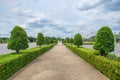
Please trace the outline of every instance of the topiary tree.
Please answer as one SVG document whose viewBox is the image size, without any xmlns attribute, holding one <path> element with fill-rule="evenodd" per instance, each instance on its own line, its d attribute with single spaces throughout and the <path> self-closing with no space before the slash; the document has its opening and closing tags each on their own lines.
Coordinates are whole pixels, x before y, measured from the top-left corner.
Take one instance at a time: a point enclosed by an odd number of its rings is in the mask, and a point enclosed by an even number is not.
<svg viewBox="0 0 120 80">
<path fill-rule="evenodd" d="M 40 46 L 44 44 L 44 37 L 42 33 L 38 33 L 37 40 L 37 45 Z"/>
<path fill-rule="evenodd" d="M 74 37 L 74 45 L 76 45 L 78 47 L 83 44 L 82 40 L 82 36 L 80 34 L 76 34 Z"/>
<path fill-rule="evenodd" d="M 9 41 L 8 39 L 8 44 L 7 48 L 12 50 L 16 50 L 16 53 L 19 53 L 19 50 L 21 50 L 25 49 L 29 47 L 28 44 L 28 38 L 26 33 L 23 28 L 22 28 L 19 26 L 15 26 L 11 32 L 11 35 Z"/>
<path fill-rule="evenodd" d="M 44 40 L 45 45 L 46 44 L 50 44 L 50 41 L 48 37 L 45 37 Z"/>
<path fill-rule="evenodd" d="M 68 36 L 66 39 L 66 43 L 69 43 L 70 40 Z"/>
<path fill-rule="evenodd" d="M 74 41 L 74 39 L 72 38 L 70 38 L 69 41 L 72 45 Z"/>
<path fill-rule="evenodd" d="M 66 42 L 66 40 L 64 39 L 62 39 L 62 43 L 65 44 Z"/>
<path fill-rule="evenodd" d="M 101 55 L 104 56 L 109 53 L 109 52 L 114 51 L 114 46 L 115 48 L 114 41 L 114 36 L 111 30 L 108 26 L 105 26 L 101 28 L 98 32 L 95 38 L 95 42 L 93 48 L 100 51 Z"/>
</svg>

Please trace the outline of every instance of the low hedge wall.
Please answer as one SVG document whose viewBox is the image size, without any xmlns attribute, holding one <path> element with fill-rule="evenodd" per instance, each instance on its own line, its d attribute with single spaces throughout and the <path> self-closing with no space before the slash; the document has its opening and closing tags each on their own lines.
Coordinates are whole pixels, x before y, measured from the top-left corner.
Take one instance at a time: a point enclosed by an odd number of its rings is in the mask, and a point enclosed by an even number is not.
<svg viewBox="0 0 120 80">
<path fill-rule="evenodd" d="M 98 56 L 94 55 L 94 49 L 92 53 L 88 48 L 88 50 L 85 48 L 78 48 L 75 46 L 68 44 L 66 44 L 66 46 L 78 55 L 88 62 L 96 68 L 102 73 L 107 76 L 110 80 L 120 80 L 120 62 L 110 60 L 104 57 L 100 56 Z"/>
<path fill-rule="evenodd" d="M 93 45 L 95 43 L 93 42 L 83 42 L 83 45 Z"/>
<path fill-rule="evenodd" d="M 45 52 L 52 48 L 55 44 L 53 44 L 49 45 L 40 47 L 33 48 L 21 51 L 19 54 L 13 53 L 4 55 L 0 55 L 0 80 L 5 80 L 15 73 L 16 72 L 22 68 L 27 64 L 34 60 L 35 58 L 41 55 Z"/>
</svg>

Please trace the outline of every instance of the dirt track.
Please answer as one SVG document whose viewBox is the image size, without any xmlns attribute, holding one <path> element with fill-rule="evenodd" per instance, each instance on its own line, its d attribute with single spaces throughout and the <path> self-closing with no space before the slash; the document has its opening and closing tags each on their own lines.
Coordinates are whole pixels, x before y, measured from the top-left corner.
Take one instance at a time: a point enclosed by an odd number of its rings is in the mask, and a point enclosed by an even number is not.
<svg viewBox="0 0 120 80">
<path fill-rule="evenodd" d="M 101 73 L 89 64 L 82 59 L 76 55 L 63 45 L 60 43 L 57 45 L 49 51 L 47 52 L 43 55 L 39 57 L 25 67 L 10 78 L 7 80 L 110 80 Z"/>
</svg>

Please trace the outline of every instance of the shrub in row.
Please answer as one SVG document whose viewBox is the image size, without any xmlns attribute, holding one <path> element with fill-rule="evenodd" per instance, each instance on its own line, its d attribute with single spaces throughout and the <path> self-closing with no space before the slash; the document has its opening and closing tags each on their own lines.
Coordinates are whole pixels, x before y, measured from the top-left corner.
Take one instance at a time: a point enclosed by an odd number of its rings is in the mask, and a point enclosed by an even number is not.
<svg viewBox="0 0 120 80">
<path fill-rule="evenodd" d="M 20 54 L 11 53 L 11 54 L 4 55 L 0 55 L 0 80 L 5 80 L 19 70 L 27 64 L 33 60 L 37 57 L 41 55 L 45 52 L 47 51 L 55 45 L 53 44 L 50 45 L 39 47 L 34 48 L 25 50 L 20 52 Z"/>
<path fill-rule="evenodd" d="M 100 56 L 98 56 L 94 55 L 94 50 L 92 51 L 91 52 L 88 48 L 88 51 L 85 47 L 84 49 L 82 48 L 78 48 L 75 46 L 69 45 L 71 44 L 66 44 L 66 46 L 78 55 L 88 62 L 96 68 L 102 73 L 107 76 L 110 80 L 120 80 L 120 62 L 115 61 L 107 59 L 107 58 Z"/>
<path fill-rule="evenodd" d="M 83 45 L 93 45 L 95 43 L 93 42 L 83 42 Z"/>
</svg>

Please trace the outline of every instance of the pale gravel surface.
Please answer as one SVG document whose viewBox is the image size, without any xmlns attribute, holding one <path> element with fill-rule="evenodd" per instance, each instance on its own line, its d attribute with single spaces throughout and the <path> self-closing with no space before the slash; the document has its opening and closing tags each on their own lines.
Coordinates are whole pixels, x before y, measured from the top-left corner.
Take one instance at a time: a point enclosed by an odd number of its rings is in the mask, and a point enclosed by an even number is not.
<svg viewBox="0 0 120 80">
<path fill-rule="evenodd" d="M 19 71 L 14 75 L 10 78 L 7 80 L 109 80 L 109 79 L 93 67 L 82 59 L 76 55 L 63 45 L 61 43 L 57 43 L 59 44 L 57 45 L 49 51 L 47 52 L 43 55 L 39 57 L 25 67 Z"/>
</svg>

